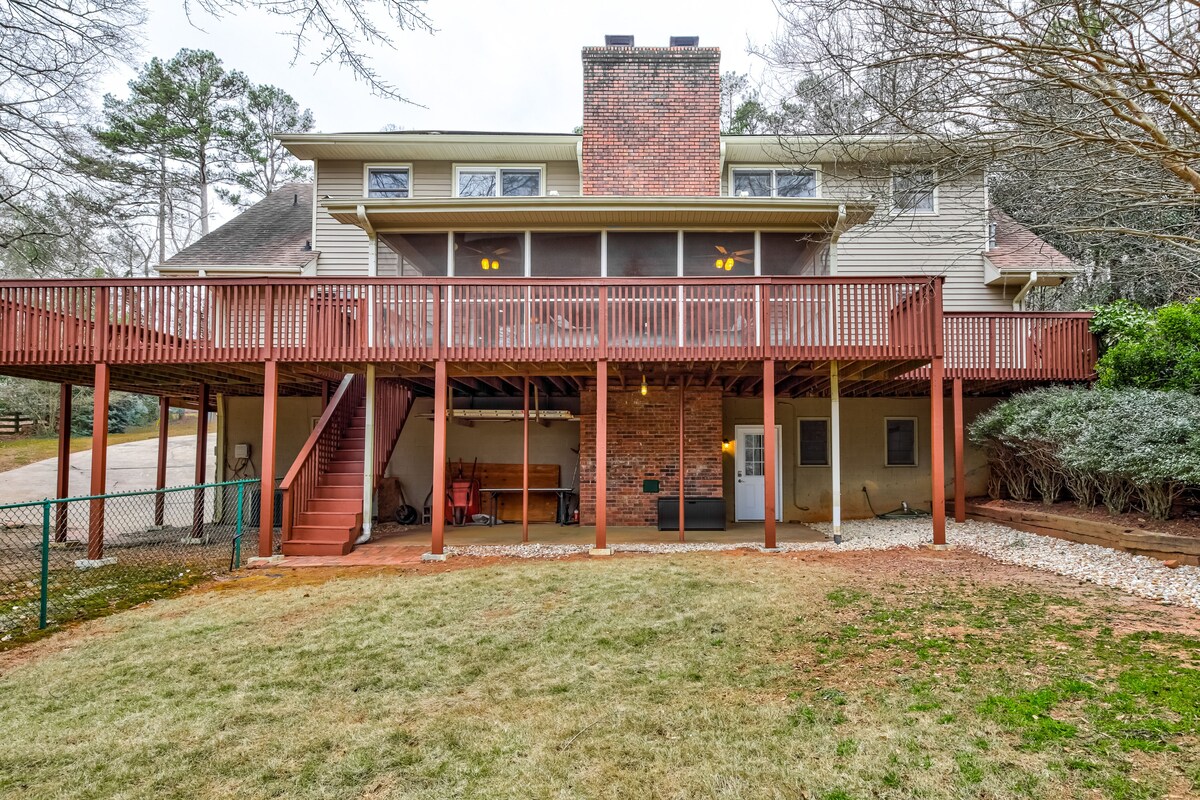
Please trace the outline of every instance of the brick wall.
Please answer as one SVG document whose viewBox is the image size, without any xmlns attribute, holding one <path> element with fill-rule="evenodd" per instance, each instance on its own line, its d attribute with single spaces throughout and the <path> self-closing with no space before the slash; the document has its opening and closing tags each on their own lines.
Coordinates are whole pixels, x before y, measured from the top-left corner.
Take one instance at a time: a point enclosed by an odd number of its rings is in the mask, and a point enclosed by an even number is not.
<svg viewBox="0 0 1200 800">
<path fill-rule="evenodd" d="M 644 398 L 638 390 L 622 391 L 610 387 L 608 395 L 608 468 L 607 475 L 609 525 L 653 525 L 657 523 L 657 494 L 642 492 L 642 482 L 646 479 L 660 480 L 662 495 L 677 496 L 678 468 L 678 389 L 652 388 Z M 685 460 L 685 496 L 720 497 L 722 492 L 722 399 L 720 386 L 711 389 L 689 388 L 686 392 Z M 580 467 L 580 515 L 582 524 L 589 525 L 595 522 L 595 463 L 596 397 L 594 388 L 581 393 Z"/>
<path fill-rule="evenodd" d="M 583 195 L 622 195 L 715 196 L 720 194 L 720 56 L 718 48 L 639 48 L 591 47 L 583 49 L 584 103 L 582 167 Z"/>
</svg>

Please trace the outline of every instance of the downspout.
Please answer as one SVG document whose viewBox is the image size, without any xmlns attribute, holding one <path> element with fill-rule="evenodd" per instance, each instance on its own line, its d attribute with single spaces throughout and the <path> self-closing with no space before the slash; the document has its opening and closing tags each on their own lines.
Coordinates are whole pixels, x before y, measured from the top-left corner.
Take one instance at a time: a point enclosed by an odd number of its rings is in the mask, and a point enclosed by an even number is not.
<svg viewBox="0 0 1200 800">
<path fill-rule="evenodd" d="M 1024 284 L 1015 297 L 1012 304 L 1014 311 L 1018 311 L 1023 310 L 1023 303 L 1026 296 L 1030 290 L 1036 283 L 1038 279 L 1038 272 L 1035 270 L 1031 270 L 1029 280 Z"/>
<path fill-rule="evenodd" d="M 375 476 L 374 471 L 374 445 L 375 441 L 374 430 L 376 397 L 375 364 L 366 364 L 364 422 L 365 426 L 364 439 L 362 530 L 361 534 L 355 542 L 355 547 L 371 540 L 372 533 L 372 520 L 374 505 Z"/>
<path fill-rule="evenodd" d="M 374 435 L 376 396 L 375 375 L 376 371 L 375 364 L 367 363 L 365 379 L 363 489 L 362 522 L 362 533 L 355 542 L 356 546 L 370 541 L 372 534 L 372 519 L 374 507 L 375 478 L 374 471 Z M 365 211 L 365 207 L 361 203 L 357 208 L 357 214 L 361 225 L 367 233 L 369 242 L 368 259 L 368 277 L 377 278 L 377 266 L 376 233 Z M 366 286 L 367 342 L 369 349 L 375 345 L 374 312 L 375 286 Z"/>
<path fill-rule="evenodd" d="M 829 261 L 830 275 L 838 275 L 838 265 L 837 261 L 838 249 L 838 243 L 842 234 L 849 226 L 846 224 L 847 216 L 845 204 L 839 204 L 837 218 L 831 232 L 830 242 Z"/>
</svg>

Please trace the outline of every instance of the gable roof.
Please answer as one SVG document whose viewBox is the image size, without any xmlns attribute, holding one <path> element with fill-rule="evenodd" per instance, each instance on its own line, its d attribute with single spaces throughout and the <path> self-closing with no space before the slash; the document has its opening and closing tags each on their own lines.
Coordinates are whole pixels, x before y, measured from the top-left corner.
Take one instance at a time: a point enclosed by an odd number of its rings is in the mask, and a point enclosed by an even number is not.
<svg viewBox="0 0 1200 800">
<path fill-rule="evenodd" d="M 1079 270 L 1078 265 L 1047 242 L 1000 210 L 992 209 L 990 213 L 991 221 L 995 226 L 994 246 L 984 254 L 998 270 L 1026 272 L 1033 270 L 1052 272 L 1075 272 Z"/>
<path fill-rule="evenodd" d="M 285 184 L 260 201 L 182 250 L 159 265 L 160 271 L 191 271 L 203 269 L 259 268 L 298 272 L 314 260 L 318 254 L 311 249 L 312 204 L 313 187 L 310 182 Z"/>
</svg>

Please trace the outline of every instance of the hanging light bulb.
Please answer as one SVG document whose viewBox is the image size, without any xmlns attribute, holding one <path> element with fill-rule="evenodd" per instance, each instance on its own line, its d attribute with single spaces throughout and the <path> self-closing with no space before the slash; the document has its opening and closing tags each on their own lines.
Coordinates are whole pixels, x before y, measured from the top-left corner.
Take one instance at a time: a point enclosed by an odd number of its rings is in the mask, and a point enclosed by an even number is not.
<svg viewBox="0 0 1200 800">
<path fill-rule="evenodd" d="M 730 257 L 725 260 L 724 265 L 724 269 L 727 271 L 731 271 L 735 263 L 734 258 Z"/>
<path fill-rule="evenodd" d="M 488 258 L 484 257 L 481 261 L 481 266 L 483 270 L 487 271 L 490 267 Z"/>
<path fill-rule="evenodd" d="M 646 396 L 648 393 L 648 388 L 645 377 L 643 374 L 640 390 L 641 396 Z"/>
<path fill-rule="evenodd" d="M 715 264 L 716 269 L 723 269 L 724 265 L 723 259 L 717 257 Z"/>
</svg>

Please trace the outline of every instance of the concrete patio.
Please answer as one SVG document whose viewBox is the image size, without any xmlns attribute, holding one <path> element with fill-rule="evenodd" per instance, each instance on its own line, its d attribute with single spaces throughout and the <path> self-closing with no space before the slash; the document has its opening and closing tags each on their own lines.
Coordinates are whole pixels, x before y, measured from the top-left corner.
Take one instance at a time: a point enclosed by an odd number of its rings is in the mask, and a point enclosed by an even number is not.
<svg viewBox="0 0 1200 800">
<path fill-rule="evenodd" d="M 324 566 L 388 566 L 418 563 L 421 555 L 430 550 L 432 533 L 429 525 L 407 526 L 388 523 L 376 526 L 374 539 L 344 556 L 287 556 L 276 566 L 291 567 Z M 475 525 L 457 527 L 447 526 L 445 540 L 446 547 L 517 545 L 523 543 L 520 524 L 502 524 L 494 527 Z M 761 546 L 764 536 L 762 522 L 730 523 L 725 531 L 686 531 L 684 541 L 692 543 L 742 544 Z M 595 539 L 595 529 L 591 526 L 560 526 L 552 524 L 530 524 L 529 544 L 591 546 Z M 608 526 L 607 537 L 609 545 L 678 543 L 678 531 L 660 531 L 650 526 Z M 822 542 L 829 540 L 823 534 L 805 525 L 796 523 L 778 523 L 777 538 L 780 543 Z"/>
</svg>

